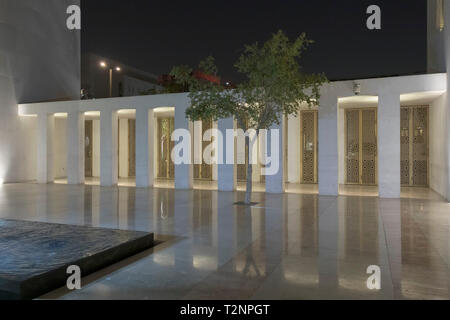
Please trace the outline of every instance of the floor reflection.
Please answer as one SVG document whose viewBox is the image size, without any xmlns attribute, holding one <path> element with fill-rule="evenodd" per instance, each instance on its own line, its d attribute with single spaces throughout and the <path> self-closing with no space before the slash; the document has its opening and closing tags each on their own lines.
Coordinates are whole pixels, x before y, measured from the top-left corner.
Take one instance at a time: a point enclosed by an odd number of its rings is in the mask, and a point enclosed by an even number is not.
<svg viewBox="0 0 450 320">
<path fill-rule="evenodd" d="M 155 240 L 164 242 L 142 257 L 122 266 L 113 272 L 99 275 L 77 292 L 67 292 L 60 288 L 47 297 L 67 299 L 347 299 L 449 299 L 450 225 L 450 206 L 438 197 L 424 197 L 397 199 L 385 199 L 351 196 L 325 197 L 312 194 L 289 193 L 281 195 L 255 193 L 253 198 L 258 204 L 250 208 L 232 204 L 243 199 L 243 192 L 218 192 L 214 190 L 179 190 L 159 188 L 147 189 L 120 187 L 105 188 L 93 185 L 72 186 L 57 184 L 42 185 L 32 184 L 13 184 L 0 187 L 0 217 L 4 218 L 147 231 L 155 232 Z M 381 268 L 381 290 L 368 290 L 366 283 L 368 278 L 367 269 L 371 264 Z"/>
</svg>

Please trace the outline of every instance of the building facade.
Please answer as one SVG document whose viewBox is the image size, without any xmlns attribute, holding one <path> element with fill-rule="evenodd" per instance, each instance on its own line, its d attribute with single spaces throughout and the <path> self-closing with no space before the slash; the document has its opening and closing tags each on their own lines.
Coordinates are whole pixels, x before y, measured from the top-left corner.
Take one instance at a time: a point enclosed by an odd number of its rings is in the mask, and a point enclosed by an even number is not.
<svg viewBox="0 0 450 320">
<path fill-rule="evenodd" d="M 17 104 L 22 103 L 42 101 L 70 100 L 79 98 L 80 86 L 80 34 L 78 30 L 70 30 L 66 27 L 67 11 L 68 5 L 79 4 L 78 0 L 72 1 L 60 0 L 20 1 L 0 0 L 0 113 L 0 182 L 11 182 L 31 180 L 36 179 L 36 138 L 37 122 L 32 118 L 19 116 L 17 112 Z"/>
<path fill-rule="evenodd" d="M 320 100 L 315 108 L 303 108 L 298 115 L 284 120 L 281 125 L 273 128 L 279 130 L 279 170 L 273 175 L 262 176 L 259 172 L 262 165 L 256 164 L 252 179 L 267 193 L 282 193 L 294 186 L 301 192 L 308 190 L 322 195 L 337 196 L 343 186 L 374 189 L 378 196 L 385 198 L 400 198 L 403 187 L 431 188 L 450 201 L 450 129 L 448 124 L 450 119 L 449 103 L 447 99 L 450 31 L 445 23 L 450 21 L 450 2 L 429 1 L 428 50 L 429 74 L 331 82 L 322 87 Z M 117 185 L 122 177 L 134 181 L 137 187 L 152 187 L 163 181 L 177 189 L 186 189 L 205 186 L 223 191 L 235 191 L 246 177 L 239 164 L 183 164 L 175 165 L 169 155 L 174 145 L 170 138 L 175 129 L 188 129 L 196 141 L 207 128 L 217 128 L 221 131 L 237 128 L 234 119 L 223 119 L 215 123 L 190 123 L 184 115 L 189 103 L 188 94 L 169 94 L 165 95 L 134 96 L 91 100 L 19 104 L 19 115 L 37 117 L 37 179 L 39 183 L 53 182 L 55 178 L 67 179 L 68 184 L 79 184 L 98 177 L 100 186 Z M 242 145 L 234 138 L 224 144 L 234 145 L 235 158 L 242 156 Z M 202 149 L 192 146 L 192 158 L 201 157 Z M 271 149 L 269 145 L 258 145 L 256 149 Z"/>
</svg>

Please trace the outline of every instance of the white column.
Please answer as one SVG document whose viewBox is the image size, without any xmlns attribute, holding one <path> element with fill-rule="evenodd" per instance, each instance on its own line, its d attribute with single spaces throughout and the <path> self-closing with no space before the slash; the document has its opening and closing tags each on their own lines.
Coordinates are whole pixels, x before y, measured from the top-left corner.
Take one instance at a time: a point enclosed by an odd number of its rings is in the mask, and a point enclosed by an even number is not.
<svg viewBox="0 0 450 320">
<path fill-rule="evenodd" d="M 193 189 L 193 167 L 192 146 L 191 144 L 190 156 L 191 154 L 190 164 L 183 164 L 175 165 L 175 189 Z M 186 117 L 185 112 L 188 106 L 188 103 L 180 103 L 175 106 L 175 110 L 174 129 L 185 129 L 192 133 L 192 123 Z M 179 143 L 175 140 L 175 144 Z M 169 160 L 173 162 L 173 159 Z M 192 142 L 192 136 L 191 139 Z"/>
<path fill-rule="evenodd" d="M 267 133 L 267 149 L 266 154 L 273 158 L 272 162 L 265 166 L 270 171 L 269 167 L 275 165 L 275 162 L 278 162 L 278 170 L 273 174 L 267 174 L 265 177 L 266 193 L 284 193 L 285 189 L 285 172 L 284 168 L 286 163 L 285 160 L 285 148 L 284 144 L 285 138 L 284 121 L 285 123 L 284 116 L 282 116 L 283 119 L 280 125 L 273 125 Z M 271 139 L 274 133 L 273 129 L 274 130 L 278 130 L 278 139 L 276 140 Z M 276 159 L 273 157 L 277 157 Z"/>
<path fill-rule="evenodd" d="M 336 94 L 330 90 L 324 89 L 320 100 L 318 116 L 319 141 L 318 145 L 319 163 L 318 167 L 319 195 L 337 196 L 339 187 L 338 182 L 338 109 L 338 99 Z"/>
<path fill-rule="evenodd" d="M 85 143 L 84 138 L 85 132 L 85 118 L 84 113 L 78 111 L 68 112 L 67 127 L 67 170 L 68 184 L 82 184 L 85 180 L 85 165 L 84 161 Z"/>
<path fill-rule="evenodd" d="M 38 123 L 37 160 L 37 182 L 43 184 L 53 182 L 54 178 L 54 162 L 53 158 L 54 136 L 54 114 L 38 114 Z"/>
<path fill-rule="evenodd" d="M 149 110 L 146 108 L 136 110 L 136 187 L 149 187 L 153 186 L 154 180 L 154 163 L 153 158 L 154 142 L 153 144 L 154 136 L 154 114 L 153 110 Z"/>
<path fill-rule="evenodd" d="M 236 190 L 236 166 L 233 164 L 227 164 L 227 158 L 234 163 L 235 155 L 234 157 L 235 150 L 234 135 L 229 137 L 231 139 L 227 139 L 227 129 L 234 129 L 234 121 L 233 117 L 223 119 L 218 120 L 218 130 L 222 133 L 223 137 L 223 147 L 217 146 L 223 150 L 218 150 L 219 154 L 219 160 L 223 160 L 223 164 L 218 164 L 218 191 L 232 191 Z"/>
<path fill-rule="evenodd" d="M 101 111 L 100 122 L 100 182 L 101 186 L 110 186 L 117 185 L 118 179 L 118 118 L 117 111 L 110 110 Z"/>
<path fill-rule="evenodd" d="M 400 105 L 400 95 L 396 93 L 384 92 L 379 95 L 378 110 L 378 174 L 379 196 L 382 198 L 400 198 L 401 179 L 400 164 L 401 159 L 400 136 L 400 116 L 401 112 Z"/>
</svg>

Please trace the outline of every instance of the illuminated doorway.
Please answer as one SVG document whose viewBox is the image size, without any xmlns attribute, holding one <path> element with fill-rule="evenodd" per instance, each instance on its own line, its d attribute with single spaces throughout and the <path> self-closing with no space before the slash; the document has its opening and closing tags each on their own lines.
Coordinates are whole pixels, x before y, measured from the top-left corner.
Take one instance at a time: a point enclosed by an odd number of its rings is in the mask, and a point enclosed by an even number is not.
<svg viewBox="0 0 450 320">
<path fill-rule="evenodd" d="M 174 130 L 174 117 L 161 117 L 157 119 L 157 151 L 158 167 L 157 177 L 161 179 L 175 179 L 175 167 L 173 162 L 171 159 L 171 152 L 174 146 L 174 143 L 171 139 L 171 135 Z"/>
<path fill-rule="evenodd" d="M 367 108 L 363 109 L 349 109 L 345 110 L 345 133 L 346 141 L 345 145 L 346 179 L 346 184 L 373 185 L 377 185 L 377 112 L 375 108 Z"/>
<path fill-rule="evenodd" d="M 301 145 L 300 148 L 301 157 L 300 174 L 300 181 L 304 184 L 318 184 L 318 115 L 318 111 L 314 110 L 308 110 L 306 111 L 301 111 L 300 116 L 300 133 L 301 131 L 300 140 Z"/>
</svg>

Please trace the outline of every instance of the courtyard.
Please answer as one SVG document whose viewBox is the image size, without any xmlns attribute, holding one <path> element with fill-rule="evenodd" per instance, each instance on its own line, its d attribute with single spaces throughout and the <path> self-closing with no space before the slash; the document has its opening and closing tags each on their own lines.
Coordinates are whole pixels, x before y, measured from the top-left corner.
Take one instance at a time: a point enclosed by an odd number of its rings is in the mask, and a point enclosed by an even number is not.
<svg viewBox="0 0 450 320">
<path fill-rule="evenodd" d="M 83 278 L 81 290 L 72 291 L 62 288 L 44 295 L 41 299 L 322 299 L 448 299 L 450 295 L 450 241 L 449 204 L 437 194 L 427 189 L 402 188 L 402 199 L 383 199 L 376 197 L 372 191 L 359 186 L 342 190 L 339 197 L 295 193 L 271 194 L 255 192 L 252 200 L 259 203 L 251 207 L 237 206 L 232 204 L 243 199 L 244 192 L 225 192 L 213 190 L 178 190 L 162 188 L 138 188 L 122 186 L 117 187 L 104 187 L 93 185 L 39 184 L 31 183 L 0 185 L 0 218 L 153 232 L 158 244 L 154 247 Z M 366 283 L 369 276 L 366 271 L 370 265 L 379 266 L 381 271 L 381 290 L 368 290 Z"/>
</svg>

